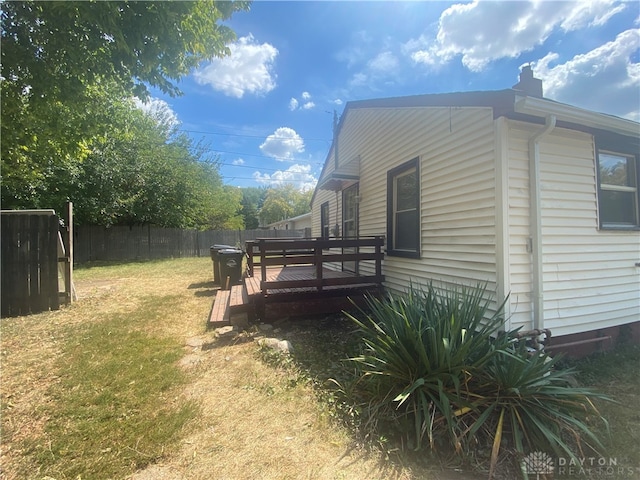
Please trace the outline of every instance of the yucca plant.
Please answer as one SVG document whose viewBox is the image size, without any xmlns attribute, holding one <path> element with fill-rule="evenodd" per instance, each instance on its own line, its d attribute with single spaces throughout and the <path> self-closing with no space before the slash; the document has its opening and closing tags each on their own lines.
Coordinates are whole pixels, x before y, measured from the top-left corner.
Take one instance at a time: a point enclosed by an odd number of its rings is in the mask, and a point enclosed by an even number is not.
<svg viewBox="0 0 640 480">
<path fill-rule="evenodd" d="M 341 385 L 363 413 L 365 428 L 376 429 L 381 421 L 395 428 L 413 449 L 420 449 L 427 437 L 431 449 L 443 444 L 451 445 L 459 455 L 469 453 L 476 448 L 491 447 L 490 476 L 494 474 L 501 448 L 505 444 L 522 455 L 532 451 L 547 451 L 575 458 L 574 449 L 585 443 L 593 448 L 602 446 L 589 427 L 589 417 L 601 418 L 589 398 L 599 395 L 571 384 L 571 371 L 555 369 L 558 360 L 537 352 L 528 352 L 523 344 L 516 344 L 515 331 L 499 333 L 504 323 L 501 304 L 493 313 L 486 285 L 438 289 L 429 283 L 425 288 L 412 286 L 405 295 L 390 293 L 383 298 L 368 298 L 367 309 L 349 317 L 359 326 L 363 341 L 362 354 L 348 360 L 354 367 L 355 378 L 351 385 Z"/>
<path fill-rule="evenodd" d="M 489 313 L 490 302 L 486 293 L 486 285 L 472 288 L 462 286 L 446 290 L 439 290 L 431 283 L 423 287 L 411 287 L 405 296 L 391 293 L 382 298 L 370 297 L 367 302 L 367 313 L 360 311 L 360 318 L 350 315 L 351 319 L 360 327 L 365 347 L 362 355 L 351 359 L 357 371 L 356 396 L 367 399 L 365 406 L 371 424 L 383 419 L 393 422 L 406 433 L 408 443 L 419 450 L 426 435 L 432 448 L 436 440 L 435 429 L 444 427 L 456 449 L 461 449 L 456 412 L 469 407 L 466 382 L 480 371 L 493 355 L 495 350 L 506 346 L 510 340 L 505 336 L 493 338 L 503 322 L 501 305 L 493 315 Z M 411 432 L 406 430 L 408 421 L 412 425 Z"/>
<path fill-rule="evenodd" d="M 530 353 L 521 345 L 517 350 L 498 350 L 479 375 L 470 382 L 469 398 L 472 407 L 460 421 L 467 425 L 466 438 L 471 439 L 480 433 L 493 446 L 490 462 L 490 478 L 495 469 L 502 444 L 507 440 L 513 449 L 523 456 L 527 452 L 552 452 L 557 455 L 576 459 L 576 449 L 584 457 L 583 444 L 595 451 L 604 447 L 593 432 L 589 420 L 594 419 L 606 423 L 589 398 L 606 398 L 605 396 L 574 385 L 573 370 L 555 368 L 561 356 L 551 357 L 540 352 Z"/>
</svg>

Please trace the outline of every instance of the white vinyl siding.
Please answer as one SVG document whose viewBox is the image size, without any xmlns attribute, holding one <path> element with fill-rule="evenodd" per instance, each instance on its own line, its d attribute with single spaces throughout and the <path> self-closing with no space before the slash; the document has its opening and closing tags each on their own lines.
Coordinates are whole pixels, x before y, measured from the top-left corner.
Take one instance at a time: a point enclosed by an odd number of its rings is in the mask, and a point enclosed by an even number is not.
<svg viewBox="0 0 640 480">
<path fill-rule="evenodd" d="M 471 108 L 416 107 L 412 108 L 365 108 L 349 110 L 339 138 L 340 158 L 360 158 L 359 201 L 359 235 L 387 235 L 387 172 L 417 157 L 421 183 L 420 216 L 421 220 L 420 259 L 386 256 L 382 264 L 387 288 L 402 292 L 412 283 L 423 283 L 429 280 L 469 284 L 487 280 L 491 292 L 509 293 L 509 328 L 532 328 L 529 198 L 529 163 L 528 140 L 542 126 L 506 119 L 494 120 L 491 108 Z M 541 205 L 544 318 L 544 326 L 559 336 L 634 322 L 640 320 L 640 269 L 634 265 L 640 261 L 640 231 L 599 230 L 596 175 L 596 147 L 591 134 L 556 127 L 540 144 Z M 319 235 L 321 203 L 330 201 L 330 223 L 336 223 L 336 211 L 341 212 L 341 196 L 329 191 L 318 190 L 314 202 L 314 235 Z M 333 170 L 333 158 L 329 158 L 325 174 Z M 368 273 L 366 265 L 360 273 Z M 504 277 L 504 285 L 496 285 Z"/>
<path fill-rule="evenodd" d="M 551 329 L 554 336 L 570 334 L 638 321 L 640 317 L 640 273 L 635 265 L 640 255 L 640 234 L 635 232 L 598 231 L 595 148 L 593 138 L 590 134 L 557 128 L 540 143 L 541 179 L 544 327 Z M 510 120 L 508 129 L 509 145 L 509 252 L 511 299 L 511 327 L 531 328 L 531 255 L 527 249 L 529 234 L 528 140 L 538 127 Z"/>
<path fill-rule="evenodd" d="M 421 259 L 414 259 L 386 256 L 383 265 L 387 287 L 402 292 L 413 282 L 424 283 L 430 280 L 469 284 L 487 281 L 489 290 L 495 292 L 495 191 L 493 115 L 491 108 L 453 108 L 427 107 L 423 108 L 367 108 L 350 110 L 339 139 L 339 158 L 360 157 L 359 203 L 360 235 L 386 235 L 387 187 L 387 172 L 418 156 L 421 180 Z M 330 200 L 332 220 L 334 215 L 335 196 L 333 192 L 317 191 L 314 203 L 314 232 L 319 230 L 319 218 L 315 221 L 315 210 L 323 201 Z"/>
</svg>

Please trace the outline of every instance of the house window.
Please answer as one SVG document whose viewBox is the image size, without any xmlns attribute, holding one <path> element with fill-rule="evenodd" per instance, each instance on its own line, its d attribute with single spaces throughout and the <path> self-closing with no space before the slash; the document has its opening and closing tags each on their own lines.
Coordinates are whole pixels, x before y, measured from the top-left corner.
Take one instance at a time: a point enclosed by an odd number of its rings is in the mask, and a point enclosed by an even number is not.
<svg viewBox="0 0 640 480">
<path fill-rule="evenodd" d="M 321 205 L 321 237 L 324 239 L 329 239 L 330 232 L 329 229 L 329 202 L 326 202 Z"/>
<path fill-rule="evenodd" d="M 638 190 L 639 179 L 638 164 L 638 157 L 633 155 L 617 153 L 609 151 L 599 150 L 598 155 L 598 187 L 599 209 L 599 220 L 601 228 L 635 228 L 640 227 L 639 210 L 640 210 Z"/>
<path fill-rule="evenodd" d="M 358 183 L 342 191 L 343 198 L 342 203 L 343 236 L 344 237 L 357 237 L 358 235 L 357 215 L 358 207 L 357 201 L 358 189 Z"/>
<path fill-rule="evenodd" d="M 420 215 L 419 206 L 420 190 L 418 157 L 388 172 L 387 187 L 387 254 L 415 258 L 420 258 Z"/>
</svg>

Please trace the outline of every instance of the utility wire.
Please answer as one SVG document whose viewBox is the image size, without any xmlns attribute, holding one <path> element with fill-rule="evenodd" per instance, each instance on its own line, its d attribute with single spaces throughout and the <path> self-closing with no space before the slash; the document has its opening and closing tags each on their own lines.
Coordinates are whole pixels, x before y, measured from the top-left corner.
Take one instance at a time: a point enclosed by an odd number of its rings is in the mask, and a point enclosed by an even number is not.
<svg viewBox="0 0 640 480">
<path fill-rule="evenodd" d="M 289 162 L 293 163 L 294 162 L 302 162 L 317 165 L 323 165 L 325 162 L 309 162 L 308 160 L 295 158 L 279 157 L 265 155 L 255 154 L 236 152 L 214 149 L 213 149 L 208 153 L 224 153 L 242 156 L 247 156 L 265 158 L 281 161 Z"/>
<path fill-rule="evenodd" d="M 318 181 L 315 178 L 315 182 L 311 180 L 297 179 L 257 179 L 253 177 L 224 176 L 222 178 L 229 181 L 238 180 L 251 180 L 260 183 L 262 182 L 267 183 L 301 183 L 299 184 L 306 183 L 314 183 Z"/>
<path fill-rule="evenodd" d="M 179 131 L 187 133 L 193 133 L 209 135 L 214 135 L 234 137 L 252 138 L 256 138 L 267 139 L 267 137 L 278 140 L 287 140 L 292 137 L 271 136 L 274 134 L 262 135 L 256 135 L 236 134 L 220 132 L 213 132 L 194 130 L 183 129 L 179 129 Z M 314 141 L 330 143 L 332 141 L 328 139 L 314 138 L 303 138 L 304 141 Z"/>
<path fill-rule="evenodd" d="M 245 168 L 257 170 L 267 171 L 271 171 L 275 172 L 280 171 L 287 171 L 282 169 L 274 168 L 259 167 L 248 165 L 235 165 L 231 163 L 226 163 L 220 162 L 216 164 L 218 165 L 229 166 L 241 168 Z"/>
</svg>

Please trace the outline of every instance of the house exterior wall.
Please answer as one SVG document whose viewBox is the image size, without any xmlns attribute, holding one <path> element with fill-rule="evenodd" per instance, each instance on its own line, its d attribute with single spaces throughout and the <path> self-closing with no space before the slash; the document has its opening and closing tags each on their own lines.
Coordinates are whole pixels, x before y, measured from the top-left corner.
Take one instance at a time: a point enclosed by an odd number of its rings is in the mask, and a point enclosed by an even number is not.
<svg viewBox="0 0 640 480">
<path fill-rule="evenodd" d="M 494 124 L 492 109 L 479 107 L 460 108 L 438 107 L 416 108 L 367 108 L 351 110 L 338 139 L 339 159 L 346 160 L 360 155 L 359 208 L 359 235 L 387 235 L 387 172 L 416 157 L 420 158 L 421 259 L 410 259 L 386 255 L 383 264 L 386 287 L 403 292 L 411 283 L 424 283 L 429 280 L 475 285 L 478 281 L 487 282 L 490 292 L 496 289 L 496 238 Z M 330 207 L 330 225 L 336 221 L 336 200 L 338 218 L 341 213 L 341 195 L 330 191 L 318 190 L 312 206 L 314 236 L 320 235 L 320 205 L 328 200 Z M 324 174 L 332 172 L 335 164 L 331 157 Z"/>
<path fill-rule="evenodd" d="M 301 230 L 310 229 L 312 221 L 311 213 L 289 218 L 280 221 L 271 223 L 267 227 L 274 229 L 281 230 Z"/>
<path fill-rule="evenodd" d="M 530 221 L 529 139 L 541 130 L 541 125 L 501 117 L 494 119 L 492 108 L 476 107 L 427 107 L 351 108 L 342 126 L 337 144 L 340 164 L 359 157 L 359 235 L 387 235 L 387 172 L 418 157 L 420 180 L 421 249 L 419 259 L 386 255 L 383 264 L 386 288 L 404 292 L 411 284 L 431 280 L 460 284 L 488 283 L 489 290 L 496 293 L 497 303 L 509 296 L 506 306 L 507 328 L 533 329 L 531 232 Z M 553 337 L 603 333 L 621 325 L 636 328 L 640 323 L 640 268 L 635 265 L 640 259 L 640 231 L 600 230 L 598 219 L 596 140 L 592 134 L 557 126 L 539 141 L 540 175 L 543 327 L 552 329 Z M 329 225 L 341 224 L 341 192 L 317 190 L 312 207 L 312 233 L 320 237 L 320 207 L 325 202 L 329 203 Z M 334 156 L 328 159 L 323 176 L 331 173 L 335 167 Z"/>
<path fill-rule="evenodd" d="M 593 135 L 561 128 L 557 128 L 540 142 L 542 248 L 543 268 L 544 327 L 552 330 L 554 336 L 566 335 L 635 322 L 640 319 L 640 273 L 634 265 L 640 252 L 640 234 L 636 231 L 598 230 L 595 147 Z M 510 301 L 510 327 L 532 328 L 531 297 L 531 255 L 528 249 L 529 221 L 528 139 L 541 127 L 509 120 L 505 131 L 508 147 L 508 253 Z"/>
</svg>

